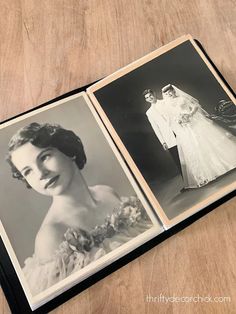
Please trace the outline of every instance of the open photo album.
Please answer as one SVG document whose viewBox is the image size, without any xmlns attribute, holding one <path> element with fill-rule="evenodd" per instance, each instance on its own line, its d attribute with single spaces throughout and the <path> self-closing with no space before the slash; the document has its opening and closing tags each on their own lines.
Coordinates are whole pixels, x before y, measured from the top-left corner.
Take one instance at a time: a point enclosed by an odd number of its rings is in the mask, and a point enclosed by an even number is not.
<svg viewBox="0 0 236 314">
<path fill-rule="evenodd" d="M 0 224 L 1 245 L 0 280 L 10 305 L 13 299 L 19 299 L 19 288 L 25 300 L 25 312 L 43 312 L 43 307 L 76 286 L 81 285 L 87 280 L 126 256 L 130 256 L 138 248 L 146 246 L 149 241 L 159 237 L 178 224 L 236 189 L 236 101 L 233 93 L 198 44 L 190 35 L 186 35 L 130 64 L 82 91 L 67 95 L 1 123 L 0 128 L 1 195 Z M 14 293 L 13 276 L 18 288 Z M 17 312 L 17 300 L 13 312 Z"/>
</svg>

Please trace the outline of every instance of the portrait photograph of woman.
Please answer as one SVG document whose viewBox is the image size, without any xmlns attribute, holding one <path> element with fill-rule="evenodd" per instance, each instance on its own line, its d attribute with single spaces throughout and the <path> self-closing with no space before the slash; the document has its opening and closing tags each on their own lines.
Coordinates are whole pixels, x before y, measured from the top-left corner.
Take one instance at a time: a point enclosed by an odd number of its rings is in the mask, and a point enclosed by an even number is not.
<svg viewBox="0 0 236 314">
<path fill-rule="evenodd" d="M 143 187 L 148 198 L 158 214 L 167 226 L 174 225 L 230 192 L 235 191 L 236 173 L 236 141 L 235 98 L 233 94 L 217 73 L 197 44 L 189 34 L 165 46 L 134 62 L 92 86 L 87 91 L 115 141 L 128 162 L 133 172 Z"/>
<path fill-rule="evenodd" d="M 1 190 L 1 234 L 23 286 L 27 297 L 33 305 L 47 297 L 47 300 L 57 294 L 67 286 L 78 282 L 152 238 L 163 230 L 153 213 L 104 128 L 85 94 L 79 94 L 54 104 L 44 107 L 3 124 L 0 130 L 0 139 L 2 179 Z"/>
</svg>

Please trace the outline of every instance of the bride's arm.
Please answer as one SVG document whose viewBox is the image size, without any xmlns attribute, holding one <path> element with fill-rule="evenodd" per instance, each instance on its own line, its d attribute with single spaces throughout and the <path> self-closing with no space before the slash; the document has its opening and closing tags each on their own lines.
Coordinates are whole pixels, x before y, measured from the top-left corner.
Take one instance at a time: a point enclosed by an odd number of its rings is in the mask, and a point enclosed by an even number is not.
<svg viewBox="0 0 236 314">
<path fill-rule="evenodd" d="M 189 115 L 192 116 L 197 112 L 200 106 L 199 102 L 195 101 L 191 101 L 189 105 Z"/>
<path fill-rule="evenodd" d="M 191 119 L 198 110 L 200 106 L 198 102 L 196 101 L 190 101 L 190 100 L 183 97 L 183 103 L 185 104 L 184 107 L 188 110 L 181 114 L 180 122 L 179 122 L 180 124 L 185 123 L 183 124 L 187 123 L 191 121 Z"/>
</svg>

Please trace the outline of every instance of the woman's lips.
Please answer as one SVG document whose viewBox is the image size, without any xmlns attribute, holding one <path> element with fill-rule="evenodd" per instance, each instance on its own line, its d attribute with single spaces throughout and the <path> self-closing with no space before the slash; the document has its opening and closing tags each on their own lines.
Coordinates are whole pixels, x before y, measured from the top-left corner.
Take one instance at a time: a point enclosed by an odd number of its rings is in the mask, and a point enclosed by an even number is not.
<svg viewBox="0 0 236 314">
<path fill-rule="evenodd" d="M 45 185 L 44 187 L 45 189 L 53 187 L 58 180 L 59 179 L 59 175 L 58 175 L 54 177 L 53 177 L 50 179 L 49 180 Z"/>
</svg>

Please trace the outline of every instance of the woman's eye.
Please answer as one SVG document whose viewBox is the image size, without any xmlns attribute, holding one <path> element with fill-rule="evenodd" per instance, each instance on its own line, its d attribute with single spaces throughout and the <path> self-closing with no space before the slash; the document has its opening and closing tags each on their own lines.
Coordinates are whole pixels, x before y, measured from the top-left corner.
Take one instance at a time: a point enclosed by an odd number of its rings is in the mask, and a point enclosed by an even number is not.
<svg viewBox="0 0 236 314">
<path fill-rule="evenodd" d="M 50 154 L 46 154 L 41 157 L 41 161 L 49 160 L 48 159 L 52 156 Z"/>
<path fill-rule="evenodd" d="M 24 177 L 28 176 L 31 172 L 31 169 L 28 169 L 24 171 L 23 174 Z"/>
</svg>

